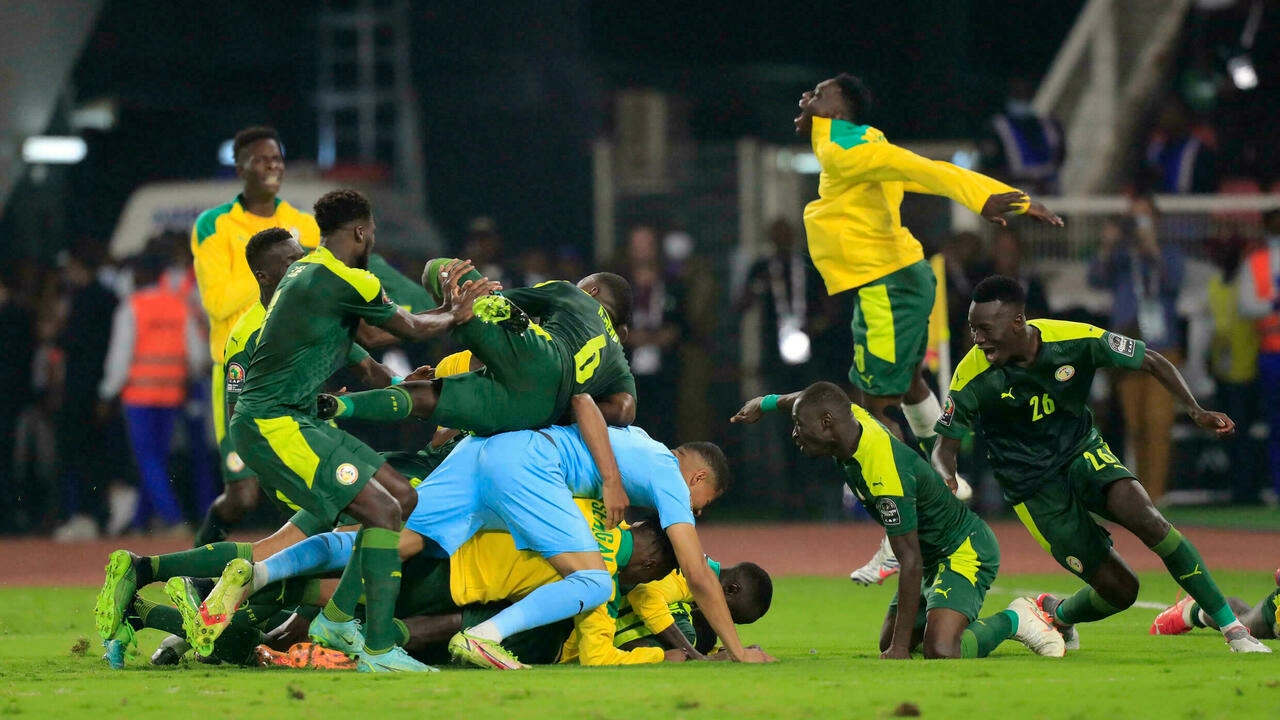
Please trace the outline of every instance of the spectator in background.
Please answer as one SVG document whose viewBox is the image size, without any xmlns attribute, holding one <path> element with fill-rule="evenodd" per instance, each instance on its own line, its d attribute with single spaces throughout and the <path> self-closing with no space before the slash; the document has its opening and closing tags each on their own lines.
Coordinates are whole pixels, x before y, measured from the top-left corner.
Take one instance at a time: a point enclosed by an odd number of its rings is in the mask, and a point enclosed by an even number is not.
<svg viewBox="0 0 1280 720">
<path fill-rule="evenodd" d="M 1151 196 L 1137 196 L 1130 203 L 1128 236 L 1119 239 L 1105 233 L 1097 256 L 1090 265 L 1088 279 L 1091 286 L 1113 292 L 1110 329 L 1142 339 L 1148 348 L 1158 351 L 1176 365 L 1181 363 L 1183 340 L 1176 304 L 1185 273 L 1185 257 L 1175 245 L 1160 243 L 1157 231 L 1158 221 L 1156 208 Z M 1167 488 L 1170 460 L 1170 432 L 1174 417 L 1173 397 L 1159 386 L 1154 377 L 1145 373 L 1125 373 L 1118 376 L 1116 386 L 1126 420 L 1126 445 L 1136 452 L 1137 472 L 1153 501 L 1158 503 Z"/>
<path fill-rule="evenodd" d="M 519 273 L 516 287 L 532 287 L 542 282 L 564 278 L 555 274 L 550 253 L 544 248 L 536 247 L 527 249 L 519 255 Z"/>
<path fill-rule="evenodd" d="M 1061 124 L 1050 116 L 1036 113 L 1032 106 L 1036 86 L 1029 78 L 1015 77 L 1010 81 L 1004 110 L 991 118 L 987 137 L 980 143 L 984 168 L 997 178 L 1033 194 L 1052 194 L 1057 192 L 1059 175 L 1065 156 L 1065 137 Z"/>
<path fill-rule="evenodd" d="M 664 277 L 671 279 L 670 288 L 678 311 L 675 315 L 680 336 L 677 348 L 676 419 L 675 441 L 682 442 L 711 436 L 714 421 L 709 396 L 715 368 L 715 347 L 720 287 L 709 260 L 695 253 L 695 241 L 685 230 L 677 228 L 663 236 Z"/>
<path fill-rule="evenodd" d="M 1228 476 L 1233 504 L 1257 504 L 1259 485 L 1249 446 L 1249 429 L 1257 416 L 1258 394 L 1256 385 L 1258 366 L 1259 338 L 1254 321 L 1240 314 L 1239 280 L 1245 242 L 1237 235 L 1213 242 L 1209 246 L 1210 256 L 1218 271 L 1209 281 L 1207 293 L 1212 326 L 1208 363 L 1210 373 L 1215 382 L 1217 406 L 1237 423 L 1237 432 L 1224 440 L 1229 461 Z"/>
<path fill-rule="evenodd" d="M 91 241 L 81 241 L 71 248 L 63 266 L 64 298 L 62 319 L 58 342 L 64 361 L 62 400 L 57 419 L 59 439 L 58 450 L 63 470 L 63 513 L 67 522 L 55 531 L 54 538 L 61 541 L 96 538 L 99 529 L 96 516 L 102 513 L 102 491 L 107 485 L 113 471 L 119 474 L 122 468 L 113 465 L 119 450 L 111 446 L 114 441 L 111 417 L 95 411 L 112 325 L 112 318 L 118 303 L 117 296 L 98 280 L 97 274 L 103 258 L 102 247 Z"/>
<path fill-rule="evenodd" d="M 638 226 L 630 230 L 624 256 L 616 271 L 631 283 L 634 297 L 632 320 L 625 344 L 631 353 L 629 359 L 637 390 L 637 415 L 635 424 L 646 429 L 655 439 L 673 443 L 675 435 L 671 410 L 675 405 L 678 371 L 675 354 L 681 335 L 676 319 L 678 286 L 664 275 L 664 263 L 656 231 L 650 226 Z"/>
<path fill-rule="evenodd" d="M 993 234 L 991 252 L 992 274 L 1001 275 L 1017 279 L 1026 293 L 1026 314 L 1028 319 L 1045 317 L 1049 310 L 1044 285 L 1038 275 L 1026 269 L 1023 264 L 1023 247 L 1021 237 L 1010 227 L 998 227 Z"/>
<path fill-rule="evenodd" d="M 554 275 L 555 279 L 576 278 L 584 277 L 587 273 L 586 266 L 581 253 L 575 246 L 565 245 L 558 248 L 556 253 Z"/>
<path fill-rule="evenodd" d="M 761 344 L 760 371 L 766 388 L 806 387 L 818 378 L 813 377 L 810 363 L 813 326 L 822 322 L 823 299 L 824 294 L 821 280 L 800 243 L 796 241 L 795 229 L 785 218 L 772 221 L 768 231 L 771 252 L 750 265 L 745 283 L 733 304 L 735 314 L 740 314 L 757 305 L 761 306 L 760 340 Z"/>
<path fill-rule="evenodd" d="M 21 500 L 19 480 L 16 476 L 15 442 L 19 419 L 33 398 L 32 373 L 35 344 L 35 325 L 31 307 L 16 295 L 15 264 L 0 265 L 0 339 L 0 376 L 8 379 L 6 390 L 0 397 L 0 497 Z"/>
<path fill-rule="evenodd" d="M 1280 209 L 1274 209 L 1264 214 L 1264 230 L 1266 234 L 1264 245 L 1248 254 L 1238 277 L 1240 315 L 1253 321 L 1259 337 L 1258 374 L 1268 428 L 1268 452 L 1272 497 L 1280 500 Z"/>
<path fill-rule="evenodd" d="M 954 363 L 963 358 L 973 344 L 968 328 L 968 310 L 973 287 L 985 276 L 981 255 L 982 251 L 982 239 L 974 232 L 959 232 L 950 243 L 946 243 L 942 250 L 945 262 L 948 321 L 951 340 L 951 356 Z"/>
<path fill-rule="evenodd" d="M 200 374 L 205 347 L 197 321 L 188 302 L 189 290 L 181 278 L 166 273 L 170 251 L 160 243 L 152 241 L 137 262 L 134 280 L 136 288 L 115 311 L 104 373 L 98 392 L 100 414 L 107 415 L 117 400 L 122 402 L 131 445 L 141 479 L 142 495 L 132 525 L 140 530 L 151 513 L 155 514 L 163 532 L 181 532 L 186 530 L 181 508 L 170 484 L 168 468 L 174 427 L 181 419 L 191 378 Z"/>
<path fill-rule="evenodd" d="M 502 265 L 504 244 L 496 223 L 491 217 L 479 216 L 469 222 L 460 257 L 468 259 L 472 262 L 476 270 L 489 279 L 500 282 L 506 287 L 518 287 L 510 283 L 513 279 Z"/>
<path fill-rule="evenodd" d="M 1185 105 L 1178 98 L 1171 98 L 1160 108 L 1156 128 L 1148 144 L 1146 155 L 1147 166 L 1142 189 L 1158 193 L 1179 194 L 1216 192 L 1218 183 L 1215 154 L 1204 138 L 1194 132 L 1193 119 Z"/>
</svg>

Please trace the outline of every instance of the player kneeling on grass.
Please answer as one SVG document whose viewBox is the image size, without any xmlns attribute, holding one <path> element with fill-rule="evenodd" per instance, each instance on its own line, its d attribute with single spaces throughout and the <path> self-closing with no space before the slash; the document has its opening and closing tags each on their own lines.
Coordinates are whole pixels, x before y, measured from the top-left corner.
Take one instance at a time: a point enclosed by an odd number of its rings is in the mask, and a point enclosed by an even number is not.
<svg viewBox="0 0 1280 720">
<path fill-rule="evenodd" d="M 618 603 L 615 636 L 615 644 L 621 649 L 629 650 L 642 647 L 653 647 L 682 651 L 686 659 L 702 660 L 714 648 L 717 636 L 696 606 L 696 601 L 682 572 L 675 570 L 662 579 L 634 586 Z M 719 579 L 734 625 L 751 624 L 767 613 L 772 601 L 772 582 L 767 572 L 759 566 L 748 562 L 726 567 L 708 557 L 708 565 Z"/>
<path fill-rule="evenodd" d="M 1280 639 L 1280 587 L 1271 592 L 1256 605 L 1252 607 L 1238 597 L 1226 597 L 1227 602 L 1239 620 L 1256 639 Z M 1183 634 L 1197 628 L 1221 629 L 1211 614 L 1206 611 L 1188 594 L 1159 614 L 1151 624 L 1150 635 L 1174 635 Z M 1280 568 L 1275 573 L 1276 583 L 1280 586 Z"/>
<path fill-rule="evenodd" d="M 1164 518 L 1133 474 L 1122 465 L 1095 428 L 1087 400 L 1096 370 L 1106 367 L 1150 373 L 1187 408 L 1192 421 L 1220 437 L 1234 433 L 1235 425 L 1226 415 L 1201 408 L 1175 366 L 1139 341 L 1081 323 L 1025 318 L 1025 291 L 1017 279 L 992 275 L 975 286 L 967 320 L 975 346 L 958 365 L 936 431 L 942 437 L 933 452 L 933 465 L 944 478 L 954 478 L 960 442 L 979 419 L 996 479 L 1028 531 L 1057 562 L 1088 584 L 1066 599 L 1041 594 L 1036 603 L 1051 616 L 1073 649 L 1079 646 L 1075 623 L 1098 621 L 1122 611 L 1137 601 L 1138 577 L 1112 547 L 1111 535 L 1092 518 L 1095 514 L 1125 527 L 1160 557 L 1174 580 L 1216 620 L 1231 651 L 1270 653 L 1236 618 L 1194 545 Z"/>
<path fill-rule="evenodd" d="M 851 403 L 844 391 L 832 383 L 819 382 L 800 392 L 773 398 L 777 408 L 790 412 L 794 423 L 793 438 L 805 456 L 834 458 L 869 515 L 885 528 L 900 564 L 899 590 L 889 608 L 880 636 L 881 659 L 910 659 L 911 650 L 922 640 L 925 658 L 984 658 L 1006 639 L 1017 639 L 1037 654 L 1061 658 L 1065 651 L 1063 638 L 1031 598 L 1018 598 L 1005 610 L 980 620 L 976 618 L 999 567 L 999 548 L 992 529 L 953 495 L 953 490 L 924 459 L 891 434 L 863 408 Z M 922 608 L 925 622 L 919 622 Z"/>
</svg>

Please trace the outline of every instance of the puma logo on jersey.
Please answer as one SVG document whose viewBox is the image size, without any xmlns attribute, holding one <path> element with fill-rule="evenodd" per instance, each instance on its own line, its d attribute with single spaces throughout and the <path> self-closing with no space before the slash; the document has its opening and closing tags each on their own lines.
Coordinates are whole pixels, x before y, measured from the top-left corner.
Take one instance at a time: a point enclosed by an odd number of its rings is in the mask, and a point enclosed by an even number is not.
<svg viewBox="0 0 1280 720">
<path fill-rule="evenodd" d="M 944 589 L 940 587 L 933 588 L 933 592 L 942 596 L 947 599 L 949 599 L 949 592 L 953 589 L 949 587 Z"/>
<path fill-rule="evenodd" d="M 1015 399 L 1012 387 L 1009 388 L 1009 389 L 1001 394 L 1001 399 Z"/>
<path fill-rule="evenodd" d="M 859 373 L 859 377 L 864 385 L 870 385 L 874 376 L 870 374 L 865 374 Z"/>
</svg>

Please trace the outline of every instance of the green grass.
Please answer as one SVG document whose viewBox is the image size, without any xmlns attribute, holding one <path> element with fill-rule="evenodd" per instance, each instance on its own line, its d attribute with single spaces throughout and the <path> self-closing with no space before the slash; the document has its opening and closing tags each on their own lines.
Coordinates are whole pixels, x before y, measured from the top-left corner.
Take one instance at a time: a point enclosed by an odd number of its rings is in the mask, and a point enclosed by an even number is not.
<svg viewBox="0 0 1280 720">
<path fill-rule="evenodd" d="M 35 718 L 246 717 L 292 717 L 575 718 L 890 717 L 901 703 L 913 703 L 924 717 L 947 718 L 1220 718 L 1275 717 L 1280 708 L 1280 656 L 1232 656 L 1217 633 L 1202 631 L 1179 637 L 1149 637 L 1146 629 L 1157 611 L 1138 608 L 1082 630 L 1083 649 L 1061 660 L 1033 657 L 1020 645 L 1009 641 L 985 660 L 893 663 L 878 660 L 874 645 L 892 587 L 859 588 L 839 579 L 794 578 L 778 580 L 772 613 L 742 633 L 783 660 L 772 667 L 705 664 L 610 669 L 540 668 L 526 673 L 453 670 L 430 676 L 381 676 L 190 665 L 174 669 L 149 668 L 144 661 L 160 640 L 158 632 L 143 632 L 141 656 L 124 671 L 110 671 L 101 659 L 92 620 L 93 589 L 0 588 L 0 714 Z M 988 598 L 987 613 L 1003 608 L 1016 588 L 1069 592 L 1076 587 L 1071 576 L 1003 576 Z M 1228 592 L 1254 604 L 1273 588 L 1270 573 L 1223 573 L 1217 578 Z M 1176 590 L 1168 576 L 1145 575 L 1141 600 L 1164 603 Z M 89 651 L 78 657 L 70 650 L 80 637 L 90 639 Z"/>
</svg>

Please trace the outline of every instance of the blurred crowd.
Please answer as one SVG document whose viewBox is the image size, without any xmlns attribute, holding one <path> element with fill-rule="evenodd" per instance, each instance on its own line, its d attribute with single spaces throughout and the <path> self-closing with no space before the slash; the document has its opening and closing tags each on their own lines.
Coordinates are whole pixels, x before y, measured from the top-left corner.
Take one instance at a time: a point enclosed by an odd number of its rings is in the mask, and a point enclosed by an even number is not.
<svg viewBox="0 0 1280 720">
<path fill-rule="evenodd" d="M 175 230 L 152 239 L 137 257 L 109 262 L 99 244 L 77 242 L 52 268 L 28 264 L 0 266 L 0 365 L 12 384 L 0 399 L 0 489 L 17 501 L 10 532 L 45 532 L 67 540 L 136 531 L 186 533 L 219 491 L 209 421 L 205 317 L 194 289 L 187 233 Z M 848 383 L 851 298 L 827 296 L 796 225 L 777 219 L 767 229 L 768 245 L 759 257 L 743 259 L 730 277 L 720 276 L 681 226 L 634 225 L 606 267 L 631 280 L 636 304 L 627 344 L 640 400 L 637 423 L 669 444 L 708 436 L 724 444 L 743 479 L 741 513 L 796 518 L 834 517 L 838 484 L 823 482 L 833 469 L 801 457 L 779 427 L 726 430 L 725 420 L 749 388 L 783 393 L 825 378 Z M 1235 418 L 1242 432 L 1221 446 L 1225 458 L 1196 481 L 1240 503 L 1274 502 L 1280 483 L 1280 437 L 1265 446 L 1266 429 L 1280 426 L 1276 405 L 1262 400 L 1280 396 L 1280 210 L 1266 214 L 1263 238 L 1231 234 L 1208 241 L 1212 272 L 1196 310 L 1179 301 L 1188 291 L 1189 259 L 1178 244 L 1162 239 L 1159 210 L 1149 196 L 1134 196 L 1126 214 L 1104 222 L 1086 273 L 1091 291 L 1110 293 L 1109 314 L 1097 314 L 1051 292 L 1048 273 L 1031 261 L 1015 228 L 999 228 L 988 237 L 962 232 L 942 245 L 952 365 L 971 347 L 966 322 L 969 292 L 977 281 L 993 273 L 1017 277 L 1027 289 L 1029 315 L 1088 321 L 1140 338 L 1197 377 L 1190 366 L 1202 367 L 1212 405 Z M 1097 421 L 1158 501 L 1185 484 L 1186 465 L 1177 465 L 1178 409 L 1143 373 L 1102 379 L 1095 393 Z M 508 248 L 494 220 L 482 217 L 472 221 L 456 251 L 511 288 L 552 279 L 578 279 L 592 270 L 574 249 Z M 452 351 L 447 342 L 390 350 L 384 361 L 412 368 Z M 422 436 L 411 427 L 371 426 L 356 429 L 381 447 L 417 442 Z M 984 483 L 983 448 L 968 448 L 967 467 L 990 509 L 1000 509 L 999 498 Z M 172 322 L 165 347 L 147 349 L 134 338 L 135 329 L 149 322 Z M 121 396 L 127 380 L 151 371 L 153 392 Z M 425 258 L 388 254 L 388 261 L 413 278 Z M 181 311 L 154 318 L 148 302 L 181 307 Z M 147 370 L 147 352 L 163 357 Z"/>
</svg>

